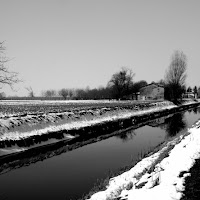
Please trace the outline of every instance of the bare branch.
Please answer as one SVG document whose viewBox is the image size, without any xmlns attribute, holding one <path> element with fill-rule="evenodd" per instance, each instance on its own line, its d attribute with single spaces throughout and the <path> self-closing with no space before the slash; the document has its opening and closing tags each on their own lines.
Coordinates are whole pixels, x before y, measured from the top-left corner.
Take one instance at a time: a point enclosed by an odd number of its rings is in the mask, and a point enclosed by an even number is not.
<svg viewBox="0 0 200 200">
<path fill-rule="evenodd" d="M 29 97 L 35 97 L 32 87 L 26 87 L 26 89 L 29 93 L 28 94 Z"/>
<path fill-rule="evenodd" d="M 9 85 L 13 90 L 13 85 L 22 81 L 18 77 L 18 73 L 10 71 L 6 65 L 10 60 L 11 59 L 8 59 L 5 55 L 5 51 L 6 49 L 4 45 L 3 46 L 4 42 L 0 42 L 0 84 L 3 85 Z"/>
<path fill-rule="evenodd" d="M 165 80 L 168 84 L 170 83 L 184 85 L 186 79 L 186 75 L 187 61 L 186 56 L 182 53 L 184 52 L 176 51 L 175 52 L 172 57 L 171 63 L 167 72 L 166 73 Z"/>
<path fill-rule="evenodd" d="M 123 67 L 120 72 L 118 72 L 112 75 L 112 77 L 108 84 L 113 90 L 114 96 L 118 99 L 123 98 L 123 96 L 128 95 L 131 91 L 131 89 L 133 85 L 133 78 L 135 74 L 133 73 L 131 69 L 126 69 L 128 68 Z"/>
<path fill-rule="evenodd" d="M 182 94 L 184 90 L 186 77 L 187 62 L 186 55 L 181 51 L 175 51 L 172 57 L 170 65 L 165 75 L 165 84 L 166 82 L 165 89 L 165 98 L 169 100 L 173 100 L 175 102 L 182 97 Z"/>
</svg>

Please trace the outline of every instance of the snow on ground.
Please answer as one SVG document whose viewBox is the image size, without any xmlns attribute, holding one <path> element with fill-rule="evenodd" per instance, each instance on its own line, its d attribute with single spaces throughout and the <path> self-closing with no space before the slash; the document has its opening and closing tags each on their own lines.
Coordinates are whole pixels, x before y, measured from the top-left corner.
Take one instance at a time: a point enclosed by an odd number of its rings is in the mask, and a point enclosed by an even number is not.
<svg viewBox="0 0 200 200">
<path fill-rule="evenodd" d="M 156 104 L 149 101 L 137 101 L 129 100 L 125 101 L 107 100 L 64 100 L 55 101 L 35 100 L 22 100 L 18 101 L 6 100 L 0 100 L 0 118 L 7 118 L 9 117 L 22 115 L 29 114 L 37 114 L 53 112 L 59 112 L 63 110 L 69 109 L 72 110 L 77 108 L 80 109 L 88 109 L 88 107 L 92 107 L 93 109 L 98 107 L 102 109 L 102 106 L 107 106 L 107 107 L 111 106 L 112 108 L 117 107 L 119 107 L 125 105 L 129 105 L 133 107 L 138 107 L 138 104 L 146 106 L 151 106 L 152 104 Z M 168 101 L 163 101 L 160 103 L 168 103 Z"/>
<path fill-rule="evenodd" d="M 116 100 L 1 100 L 0 103 L 0 105 L 18 105 L 31 104 L 35 105 L 33 104 L 42 104 L 40 105 L 44 104 L 46 105 L 49 104 L 87 104 L 85 103 L 89 104 L 104 103 L 108 103 L 119 102 Z"/>
<path fill-rule="evenodd" d="M 104 116 L 99 118 L 95 118 L 91 120 L 73 121 L 70 122 L 62 125 L 52 126 L 42 129 L 35 130 L 28 132 L 14 132 L 2 133 L 0 136 L 0 141 L 7 140 L 20 140 L 34 135 L 38 135 L 47 134 L 50 132 L 54 132 L 64 130 L 77 129 L 83 127 L 91 126 L 95 124 L 102 123 L 109 121 L 114 121 L 114 120 L 126 118 L 137 115 L 154 112 L 159 110 L 170 109 L 177 106 L 175 106 L 175 105 L 169 102 L 170 103 L 163 102 L 165 103 L 161 102 L 160 103 L 156 103 L 150 108 L 143 110 L 123 112 L 120 112 L 110 116 Z M 4 123 L 5 127 L 7 125 L 6 122 L 6 121 L 1 120 L 1 123 Z"/>
<path fill-rule="evenodd" d="M 133 102 L 135 101 L 133 100 L 125 100 L 119 101 L 114 99 L 110 100 L 104 99 L 106 100 L 101 99 L 103 100 L 0 100 L 0 105 L 13 105 L 30 104 L 62 104 L 91 104 L 104 103 L 108 103 L 112 104 L 113 102 L 122 103 Z M 152 100 L 147 100 L 141 101 L 140 99 L 140 102 L 149 102 Z M 137 101 L 136 101 L 135 102 L 139 102 Z"/>
<path fill-rule="evenodd" d="M 200 119 L 193 127 L 188 130 L 188 134 L 184 136 L 186 137 L 181 136 L 170 142 L 162 149 L 156 153 L 150 156 L 145 158 L 139 162 L 130 170 L 118 176 L 111 179 L 105 191 L 101 191 L 96 193 L 91 196 L 90 200 L 110 200 L 116 198 L 122 200 L 141 200 L 145 199 L 154 200 L 161 200 L 159 199 L 168 200 L 177 200 L 181 198 L 184 190 L 184 183 L 185 177 L 190 175 L 188 172 L 193 165 L 196 159 L 200 157 Z M 169 155 L 156 164 L 153 170 L 148 171 L 154 163 L 165 150 L 169 145 L 175 145 L 173 149 L 168 152 Z"/>
<path fill-rule="evenodd" d="M 182 105 L 186 105 L 196 102 L 200 102 L 200 99 L 194 99 L 196 100 L 192 99 L 182 99 Z"/>
</svg>

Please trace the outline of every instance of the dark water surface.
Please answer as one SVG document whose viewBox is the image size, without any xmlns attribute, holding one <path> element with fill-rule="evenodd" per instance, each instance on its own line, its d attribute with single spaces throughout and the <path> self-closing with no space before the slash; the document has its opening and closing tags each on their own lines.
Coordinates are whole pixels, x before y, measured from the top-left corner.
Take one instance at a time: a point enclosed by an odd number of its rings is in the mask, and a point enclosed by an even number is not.
<svg viewBox="0 0 200 200">
<path fill-rule="evenodd" d="M 162 118 L 153 121 L 149 124 L 135 130 L 132 130 L 96 143 L 90 144 L 74 150 L 36 163 L 26 167 L 22 167 L 4 174 L 0 175 L 0 200 L 6 199 L 9 200 L 17 199 L 24 200 L 37 200 L 52 200 L 60 200 L 77 199 L 88 193 L 94 185 L 98 179 L 105 179 L 111 171 L 116 173 L 120 168 L 130 164 L 146 153 L 150 151 L 163 142 L 182 133 L 196 121 L 200 118 L 200 107 L 192 110 L 176 114 L 167 118 Z"/>
</svg>

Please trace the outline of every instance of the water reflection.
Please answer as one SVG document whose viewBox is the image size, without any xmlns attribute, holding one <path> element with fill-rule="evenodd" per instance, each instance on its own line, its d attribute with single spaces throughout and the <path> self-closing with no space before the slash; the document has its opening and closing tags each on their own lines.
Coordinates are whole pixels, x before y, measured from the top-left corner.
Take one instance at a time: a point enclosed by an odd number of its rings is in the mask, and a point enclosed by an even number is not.
<svg viewBox="0 0 200 200">
<path fill-rule="evenodd" d="M 193 111 L 194 114 L 196 114 L 200 112 L 200 110 L 197 110 L 200 108 L 194 108 Z"/>
<path fill-rule="evenodd" d="M 188 113 L 190 113 L 194 110 L 192 109 L 190 109 L 189 108 Z"/>
<path fill-rule="evenodd" d="M 192 109 L 193 113 L 195 114 L 199 114 L 200 112 L 200 107 L 195 107 L 197 108 Z"/>
<path fill-rule="evenodd" d="M 183 117 L 184 117 L 184 113 L 175 113 L 173 117 L 166 119 L 166 124 L 165 129 L 167 133 L 167 137 L 173 137 L 175 136 L 186 128 L 186 124 L 187 125 Z"/>
<path fill-rule="evenodd" d="M 166 121 L 166 119 L 171 117 L 172 116 L 174 115 L 167 115 L 169 116 L 161 117 L 156 119 L 151 121 L 151 122 L 148 123 L 149 126 L 154 127 L 161 127 L 159 128 L 164 129 Z"/>
<path fill-rule="evenodd" d="M 184 117 L 185 112 L 181 112 L 183 113 L 170 114 L 170 115 L 155 119 L 148 123 L 148 126 L 155 128 L 157 128 L 157 127 L 165 131 L 166 133 L 166 138 L 173 137 L 175 136 L 186 128 L 187 125 L 185 120 Z M 123 142 L 128 142 L 128 141 L 133 139 L 136 134 L 132 129 L 131 131 L 127 131 L 120 134 L 115 137 L 122 139 Z M 195 108 L 189 111 L 189 113 L 193 113 L 192 112 L 195 114 L 200 113 L 200 108 Z"/>
<path fill-rule="evenodd" d="M 131 131 L 126 131 L 118 135 L 115 136 L 118 138 L 119 138 L 124 142 L 128 142 L 128 141 L 133 139 L 136 134 L 133 130 L 129 130 Z"/>
<path fill-rule="evenodd" d="M 166 131 L 167 135 L 166 134 L 166 138 L 170 137 L 174 137 L 175 136 L 180 132 L 185 129 L 187 124 L 186 123 L 184 119 L 184 112 L 180 113 L 178 113 L 166 116 L 167 117 L 162 117 L 154 120 L 147 124 L 152 127 L 157 127 L 161 128 L 161 129 Z M 194 114 L 197 114 L 197 110 L 194 110 Z M 190 110 L 190 114 L 192 111 L 192 110 Z M 200 112 L 200 109 L 199 110 Z"/>
</svg>

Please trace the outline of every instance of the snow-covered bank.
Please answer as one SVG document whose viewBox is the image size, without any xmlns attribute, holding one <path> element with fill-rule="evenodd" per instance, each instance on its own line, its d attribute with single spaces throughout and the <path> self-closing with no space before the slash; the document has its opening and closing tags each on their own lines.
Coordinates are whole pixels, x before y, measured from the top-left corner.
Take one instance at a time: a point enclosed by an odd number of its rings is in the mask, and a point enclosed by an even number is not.
<svg viewBox="0 0 200 200">
<path fill-rule="evenodd" d="M 157 199 L 164 199 L 168 200 L 173 199 L 180 199 L 184 190 L 184 181 L 185 177 L 190 175 L 188 172 L 193 165 L 196 159 L 200 157 L 200 120 L 191 128 L 190 128 L 186 134 L 177 138 L 172 141 L 168 142 L 166 146 L 159 151 L 145 158 L 139 162 L 130 170 L 118 176 L 111 179 L 105 191 L 101 191 L 91 196 L 90 200 L 102 200 L 123 199 L 131 200 L 144 199 L 156 200 Z"/>
<path fill-rule="evenodd" d="M 113 112 L 121 112 L 119 113 L 130 111 L 138 110 L 142 110 L 155 107 L 156 106 L 160 106 L 169 105 L 172 103 L 167 101 L 152 103 L 154 102 L 145 102 L 123 101 L 118 102 L 114 101 L 105 102 L 107 101 L 91 101 L 77 101 L 76 103 L 72 103 L 54 102 L 49 101 L 47 102 L 43 101 L 39 103 L 34 103 L 31 101 L 20 102 L 22 101 L 12 103 L 12 102 L 0 101 L 0 131 L 8 130 L 13 127 L 18 126 L 25 124 L 31 125 L 31 126 L 38 123 L 42 123 L 55 122 L 63 119 L 67 119 L 75 121 L 81 118 L 94 118 L 101 117 L 106 114 L 113 115 L 112 111 Z"/>
<path fill-rule="evenodd" d="M 151 113 L 157 111 L 159 111 L 176 107 L 173 103 L 169 102 L 161 102 L 159 103 L 155 103 L 150 106 L 152 107 L 149 107 L 144 110 L 124 110 L 113 113 L 109 113 L 99 117 L 96 117 L 90 120 L 84 119 L 85 120 L 75 121 L 71 121 L 68 123 L 60 125 L 52 125 L 48 127 L 41 129 L 25 132 L 7 132 L 1 133 L 0 137 L 0 141 L 9 140 L 19 140 L 27 138 L 36 135 L 40 135 L 47 134 L 51 132 L 55 132 L 65 130 L 77 129 L 85 127 L 92 126 L 96 124 L 103 123 L 116 120 L 119 119 L 130 118 L 128 117 L 139 115 Z M 17 124 L 17 120 L 16 122 L 14 117 L 8 120 L 11 120 L 13 124 Z M 2 124 L 9 126 L 5 123 L 8 121 L 4 120 L 0 120 L 1 124 Z M 52 116 L 48 116 L 49 118 L 53 117 L 51 113 L 50 115 Z M 28 115 L 25 120 L 27 121 Z M 56 114 L 59 115 L 59 114 L 60 113 Z"/>
<path fill-rule="evenodd" d="M 48 145 L 53 145 L 60 141 L 64 141 L 72 143 L 78 140 L 84 140 L 84 138 L 95 138 L 98 136 L 110 133 L 118 134 L 120 130 L 125 130 L 129 128 L 140 126 L 150 120 L 171 114 L 175 112 L 199 105 L 193 102 L 186 106 L 178 107 L 171 102 L 167 101 L 157 102 L 140 105 L 131 104 L 127 104 L 126 107 L 105 107 L 89 110 L 82 110 L 59 113 L 45 113 L 41 115 L 28 115 L 20 117 L 12 117 L 0 119 L 0 126 L 10 126 L 11 123 L 19 126 L 19 130 L 15 131 L 10 130 L 8 131 L 0 131 L 0 156 L 16 152 L 25 151 L 31 148 L 40 147 Z M 45 126 L 37 125 L 40 120 L 43 122 L 43 120 L 47 121 Z M 53 122 L 59 117 L 62 118 L 61 124 Z M 21 127 L 21 121 L 27 123 Z M 36 123 L 35 127 L 34 123 Z"/>
</svg>

